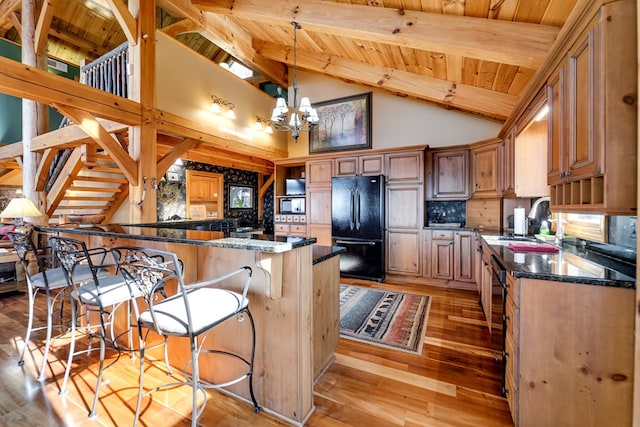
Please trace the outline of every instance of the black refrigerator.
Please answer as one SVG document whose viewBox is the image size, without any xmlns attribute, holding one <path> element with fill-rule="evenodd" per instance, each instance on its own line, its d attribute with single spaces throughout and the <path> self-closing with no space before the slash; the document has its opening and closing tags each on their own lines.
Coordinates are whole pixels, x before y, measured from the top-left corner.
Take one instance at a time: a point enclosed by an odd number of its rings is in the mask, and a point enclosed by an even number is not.
<svg viewBox="0 0 640 427">
<path fill-rule="evenodd" d="M 370 176 L 338 177 L 332 179 L 332 235 L 334 245 L 345 247 L 347 252 L 340 255 L 340 276 L 380 281 L 384 280 L 385 265 L 384 248 L 384 209 L 385 179 L 384 175 Z"/>
</svg>

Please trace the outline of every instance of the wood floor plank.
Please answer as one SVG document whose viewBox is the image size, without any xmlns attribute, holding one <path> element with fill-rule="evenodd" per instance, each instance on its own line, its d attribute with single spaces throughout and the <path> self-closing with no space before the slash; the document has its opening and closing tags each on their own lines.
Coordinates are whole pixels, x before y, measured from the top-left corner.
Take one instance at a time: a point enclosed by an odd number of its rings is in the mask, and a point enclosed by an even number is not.
<svg viewBox="0 0 640 427">
<path fill-rule="evenodd" d="M 341 339 L 336 350 L 336 360 L 314 386 L 315 411 L 306 424 L 313 427 L 386 426 L 420 427 L 513 426 L 506 400 L 501 396 L 500 361 L 494 357 L 501 345 L 499 333 L 489 334 L 476 292 L 412 284 L 382 283 L 345 279 L 346 283 L 432 296 L 422 355 L 418 355 Z M 98 351 L 74 361 L 67 395 L 59 396 L 69 343 L 68 338 L 57 340 L 52 347 L 46 373 L 47 379 L 41 383 L 35 380 L 42 356 L 43 332 L 37 333 L 31 338 L 24 368 L 17 365 L 18 355 L 23 343 L 26 323 L 27 296 L 23 292 L 0 296 L 0 426 L 112 426 L 133 425 L 138 383 L 138 360 L 124 354 L 104 373 L 97 418 L 89 420 L 88 415 L 96 380 Z M 200 422 L 200 426 L 287 426 L 285 422 L 265 412 L 254 414 L 251 405 L 212 390 Z M 140 425 L 175 427 L 188 424 L 191 408 L 191 392 L 187 386 L 155 394 L 144 401 L 145 408 Z M 145 386 L 167 380 L 162 360 L 145 367 Z M 43 321 L 47 315 L 43 305 L 38 304 L 36 318 Z"/>
</svg>

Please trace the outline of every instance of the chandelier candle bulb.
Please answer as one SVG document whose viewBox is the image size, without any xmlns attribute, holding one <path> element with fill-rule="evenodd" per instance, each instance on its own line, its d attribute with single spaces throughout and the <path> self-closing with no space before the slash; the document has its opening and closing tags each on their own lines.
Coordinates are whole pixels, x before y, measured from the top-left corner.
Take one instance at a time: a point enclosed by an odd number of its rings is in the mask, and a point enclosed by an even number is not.
<svg viewBox="0 0 640 427">
<path fill-rule="evenodd" d="M 296 31 L 302 27 L 296 21 L 292 21 L 294 39 L 293 40 L 293 110 L 290 118 L 287 123 L 286 116 L 289 111 L 287 104 L 283 96 L 276 97 L 276 105 L 272 112 L 271 120 L 275 129 L 279 131 L 290 131 L 296 144 L 301 130 L 310 130 L 319 120 L 317 112 L 311 105 L 309 97 L 302 97 L 299 107 L 297 102 L 298 90 L 296 75 L 297 64 L 297 40 Z M 281 91 L 282 90 L 278 88 L 279 95 Z"/>
</svg>

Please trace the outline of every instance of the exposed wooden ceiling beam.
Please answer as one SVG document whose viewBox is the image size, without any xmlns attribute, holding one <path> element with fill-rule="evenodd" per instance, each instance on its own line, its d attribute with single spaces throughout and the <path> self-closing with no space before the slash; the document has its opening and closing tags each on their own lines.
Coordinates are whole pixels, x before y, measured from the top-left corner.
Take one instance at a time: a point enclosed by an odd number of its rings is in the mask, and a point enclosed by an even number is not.
<svg viewBox="0 0 640 427">
<path fill-rule="evenodd" d="M 110 154 L 111 158 L 116 162 L 126 177 L 133 186 L 138 185 L 138 166 L 136 161 L 131 158 L 127 152 L 101 124 L 97 120 L 95 116 L 88 112 L 66 105 L 55 103 L 51 105 L 75 123 L 101 147 Z"/>
<path fill-rule="evenodd" d="M 232 55 L 247 66 L 269 77 L 273 82 L 284 86 L 288 86 L 287 68 L 282 64 L 268 60 L 257 53 L 252 45 L 252 38 L 239 26 L 224 16 L 217 16 L 210 14 L 204 14 L 193 6 L 189 0 L 159 0 L 158 5 L 172 14 L 177 14 L 177 17 L 184 17 L 191 20 L 202 27 L 202 35 L 218 46 Z"/>
<path fill-rule="evenodd" d="M 294 20 L 301 24 L 304 29 L 344 37 L 456 55 L 495 62 L 535 68 L 541 65 L 559 31 L 559 27 L 545 25 L 422 12 L 382 7 L 374 7 L 316 0 L 306 0 L 302 2 L 293 2 L 286 0 L 271 0 L 267 2 L 260 0 L 192 0 L 193 5 L 202 10 L 232 17 L 287 25 Z"/>
<path fill-rule="evenodd" d="M 87 143 L 90 138 L 78 125 L 70 125 L 41 135 L 35 136 L 31 142 L 31 152 L 39 152 L 48 149 L 54 149 L 58 150 L 66 148 L 75 147 Z M 119 123 L 102 119 L 96 119 L 106 131 L 112 134 L 127 131 L 129 126 Z M 4 154 L 5 146 L 0 149 L 0 158 L 6 157 Z"/>
<path fill-rule="evenodd" d="M 8 144 L 0 146 L 0 159 L 14 158 L 23 156 L 23 142 L 16 142 L 14 143 Z"/>
<path fill-rule="evenodd" d="M 39 15 L 35 33 L 35 50 L 37 55 L 44 55 L 46 52 L 48 34 L 51 23 L 56 6 L 56 0 L 47 0 L 44 1 Z"/>
<path fill-rule="evenodd" d="M 137 45 L 137 22 L 128 9 L 126 4 L 124 4 L 122 0 L 106 0 L 110 8 L 121 27 L 130 45 Z"/>
<path fill-rule="evenodd" d="M 244 155 L 254 156 L 258 159 L 267 159 L 269 160 L 287 157 L 288 151 L 257 143 L 249 138 L 250 135 L 233 135 L 222 130 L 215 126 L 178 116 L 170 113 L 156 110 L 155 121 L 159 133 L 190 138 L 203 142 L 205 142 L 209 145 L 226 151 L 240 153 Z"/>
<path fill-rule="evenodd" d="M 188 138 L 184 138 L 177 144 L 172 147 L 167 153 L 162 156 L 158 162 L 157 171 L 157 175 L 163 175 L 174 162 L 182 155 L 187 152 L 202 142 L 192 139 Z M 157 142 L 160 144 L 160 141 Z"/>
<path fill-rule="evenodd" d="M 6 58 L 0 56 L 0 92 L 20 98 L 30 99 L 45 104 L 59 103 L 65 105 L 70 105 L 91 113 L 95 116 L 131 125 L 137 125 L 141 123 L 141 108 L 139 103 L 84 85 L 80 83 Z"/>
<path fill-rule="evenodd" d="M 10 13 L 8 17 L 8 20 L 20 35 L 22 34 L 22 24 L 16 13 Z"/>
<path fill-rule="evenodd" d="M 164 27 L 161 31 L 169 36 L 174 38 L 181 34 L 192 32 L 200 32 L 202 29 L 202 27 L 193 21 L 185 18 L 178 21 L 168 26 Z"/>
<path fill-rule="evenodd" d="M 515 96 L 472 86 L 447 81 L 380 66 L 369 65 L 340 57 L 297 49 L 297 64 L 299 68 L 324 73 L 391 92 L 397 92 L 460 110 L 482 115 L 486 117 L 504 121 L 509 115 L 517 103 L 519 98 Z M 284 51 L 281 46 L 271 43 L 263 43 L 259 50 L 265 57 L 284 62 L 293 63 L 291 52 Z"/>
<path fill-rule="evenodd" d="M 217 165 L 223 167 L 239 169 L 249 171 L 265 174 L 272 174 L 274 169 L 273 164 L 257 157 L 247 156 L 225 150 L 219 149 L 206 143 L 201 143 L 196 150 L 190 150 L 183 153 L 180 157 L 187 160 Z M 158 154 L 162 154 L 163 158 L 167 156 L 171 150 L 170 146 L 158 143 Z M 161 173 L 159 168 L 158 174 Z"/>
<path fill-rule="evenodd" d="M 13 14 L 17 7 L 21 4 L 21 0 L 5 0 L 0 3 L 0 21 L 7 20 L 10 14 Z"/>
</svg>

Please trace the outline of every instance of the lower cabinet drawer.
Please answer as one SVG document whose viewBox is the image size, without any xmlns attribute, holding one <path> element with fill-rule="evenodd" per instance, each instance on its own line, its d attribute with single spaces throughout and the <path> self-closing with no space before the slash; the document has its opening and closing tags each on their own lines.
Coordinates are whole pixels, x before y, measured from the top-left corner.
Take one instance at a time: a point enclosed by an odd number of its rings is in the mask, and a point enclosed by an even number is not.
<svg viewBox="0 0 640 427">
<path fill-rule="evenodd" d="M 290 227 L 290 231 L 293 235 L 294 233 L 297 234 L 306 235 L 306 225 L 291 225 Z"/>
<path fill-rule="evenodd" d="M 452 230 L 433 230 L 432 239 L 435 240 L 453 240 L 454 234 Z"/>
<path fill-rule="evenodd" d="M 277 233 L 289 233 L 290 231 L 290 225 L 288 224 L 274 224 L 274 232 Z"/>
</svg>

